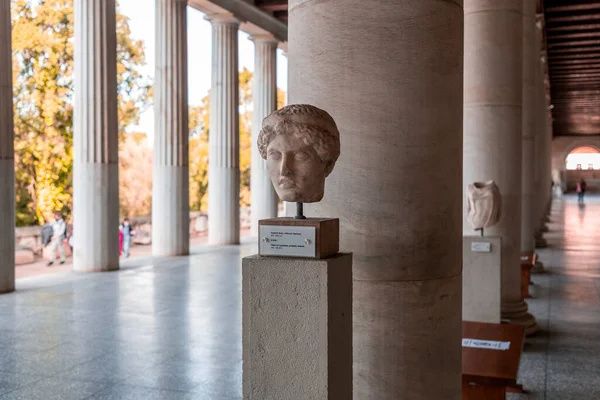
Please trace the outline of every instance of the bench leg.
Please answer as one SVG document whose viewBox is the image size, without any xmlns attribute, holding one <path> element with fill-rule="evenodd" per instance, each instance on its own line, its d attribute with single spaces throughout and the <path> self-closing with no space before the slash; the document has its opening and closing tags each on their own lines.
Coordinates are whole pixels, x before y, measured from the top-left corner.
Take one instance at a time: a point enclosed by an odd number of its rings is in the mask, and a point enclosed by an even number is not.
<svg viewBox="0 0 600 400">
<path fill-rule="evenodd" d="M 530 276 L 531 276 L 530 272 L 530 268 L 521 266 L 521 292 L 522 298 L 529 298 L 533 297 L 529 294 L 529 288 Z"/>
<path fill-rule="evenodd" d="M 462 391 L 462 400 L 506 400 L 506 388 L 498 386 L 474 385 L 467 383 L 463 382 Z"/>
<path fill-rule="evenodd" d="M 517 384 L 513 386 L 507 386 L 506 391 L 508 392 L 517 393 L 521 393 L 525 394 L 528 393 L 523 387 L 521 384 Z"/>
</svg>

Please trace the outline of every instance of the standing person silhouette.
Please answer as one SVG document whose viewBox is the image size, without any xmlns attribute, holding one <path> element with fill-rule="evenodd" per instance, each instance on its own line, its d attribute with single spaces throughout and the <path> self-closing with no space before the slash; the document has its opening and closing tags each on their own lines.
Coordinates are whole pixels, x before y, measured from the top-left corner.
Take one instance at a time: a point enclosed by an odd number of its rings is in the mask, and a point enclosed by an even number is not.
<svg viewBox="0 0 600 400">
<path fill-rule="evenodd" d="M 54 218 L 55 220 L 52 224 L 52 229 L 53 229 L 51 241 L 51 257 L 50 262 L 46 265 L 52 266 L 56 258 L 57 250 L 60 254 L 60 264 L 64 264 L 66 258 L 63 243 L 66 238 L 66 231 L 67 229 L 65 221 L 64 221 L 60 212 L 54 212 Z"/>
<path fill-rule="evenodd" d="M 587 187 L 587 184 L 583 178 L 580 178 L 580 179 L 577 184 L 577 188 L 578 200 L 579 203 L 583 203 L 584 199 L 584 195 Z"/>
</svg>

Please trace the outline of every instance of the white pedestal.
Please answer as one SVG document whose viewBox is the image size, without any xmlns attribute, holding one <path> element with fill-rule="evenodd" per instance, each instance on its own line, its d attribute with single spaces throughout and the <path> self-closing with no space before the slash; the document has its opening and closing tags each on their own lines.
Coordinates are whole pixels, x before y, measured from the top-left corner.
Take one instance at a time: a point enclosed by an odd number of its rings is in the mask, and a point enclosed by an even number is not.
<svg viewBox="0 0 600 400">
<path fill-rule="evenodd" d="M 463 241 L 463 321 L 501 323 L 501 237 L 464 236 Z M 489 245 L 489 251 L 485 248 Z"/>
<path fill-rule="evenodd" d="M 310 259 L 250 256 L 243 259 L 243 395 L 245 400 L 292 400 L 309 399 L 352 400 L 352 254 L 338 254 L 324 259 Z"/>
</svg>

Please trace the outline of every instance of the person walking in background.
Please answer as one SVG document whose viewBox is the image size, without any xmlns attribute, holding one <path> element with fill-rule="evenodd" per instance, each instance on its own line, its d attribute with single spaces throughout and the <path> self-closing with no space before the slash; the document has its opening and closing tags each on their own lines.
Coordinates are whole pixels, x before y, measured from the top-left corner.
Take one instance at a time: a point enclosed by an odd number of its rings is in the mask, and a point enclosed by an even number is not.
<svg viewBox="0 0 600 400">
<path fill-rule="evenodd" d="M 73 229 L 71 229 L 70 233 L 69 233 L 67 238 L 67 242 L 71 250 L 72 253 L 73 251 L 73 245 L 74 241 L 73 236 Z"/>
<path fill-rule="evenodd" d="M 123 251 L 123 243 L 124 237 L 122 227 L 122 225 L 119 225 L 119 256 L 121 256 Z"/>
<path fill-rule="evenodd" d="M 577 184 L 577 188 L 578 200 L 579 203 L 583 203 L 584 199 L 584 195 L 587 187 L 587 184 L 583 178 L 580 178 L 580 179 Z"/>
<path fill-rule="evenodd" d="M 130 255 L 130 247 L 132 238 L 135 234 L 135 233 L 128 219 L 129 218 L 125 218 L 121 226 L 121 230 L 123 237 L 123 246 L 122 246 L 125 258 L 128 258 Z"/>
<path fill-rule="evenodd" d="M 46 265 L 50 266 L 53 265 L 56 258 L 57 250 L 60 254 L 60 264 L 64 264 L 66 259 L 63 243 L 66 238 L 66 233 L 67 229 L 65 221 L 64 221 L 60 212 L 55 212 L 54 217 L 55 220 L 52 224 L 51 252 L 51 257 L 50 262 Z"/>
</svg>

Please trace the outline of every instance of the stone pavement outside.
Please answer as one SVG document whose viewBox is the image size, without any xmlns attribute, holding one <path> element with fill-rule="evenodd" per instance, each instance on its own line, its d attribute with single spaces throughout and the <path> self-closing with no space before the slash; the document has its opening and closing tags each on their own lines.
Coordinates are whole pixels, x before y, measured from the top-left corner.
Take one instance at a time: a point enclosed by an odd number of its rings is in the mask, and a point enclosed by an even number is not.
<svg viewBox="0 0 600 400">
<path fill-rule="evenodd" d="M 35 261 L 34 263 L 21 265 L 17 266 L 15 275 L 17 279 L 49 274 L 52 274 L 61 271 L 68 271 L 72 269 L 72 257 L 68 257 L 64 265 L 59 265 L 59 256 L 56 261 L 51 267 L 47 266 L 48 261 L 40 258 Z M 151 245 L 136 245 L 131 247 L 130 252 L 130 259 L 142 256 L 146 257 L 151 256 L 152 250 Z M 202 235 L 193 237 L 190 240 L 190 248 L 207 244 L 207 235 Z M 249 230 L 242 230 L 241 237 L 245 237 L 250 234 Z M 121 255 L 121 261 L 126 259 Z"/>
</svg>

